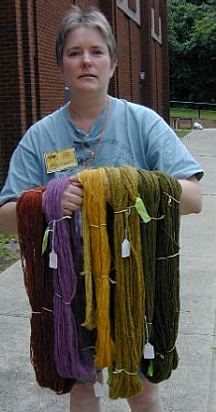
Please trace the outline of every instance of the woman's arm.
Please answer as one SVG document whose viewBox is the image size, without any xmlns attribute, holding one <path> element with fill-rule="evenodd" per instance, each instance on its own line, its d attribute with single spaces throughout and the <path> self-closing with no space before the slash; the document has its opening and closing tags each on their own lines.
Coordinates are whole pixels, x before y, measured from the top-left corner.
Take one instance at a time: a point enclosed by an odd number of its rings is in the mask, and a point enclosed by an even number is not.
<svg viewBox="0 0 216 412">
<path fill-rule="evenodd" d="M 179 182 L 181 184 L 182 190 L 180 206 L 180 212 L 182 215 L 186 215 L 192 213 L 200 213 L 200 212 L 202 208 L 202 191 L 201 186 L 199 182 L 195 176 L 193 176 L 187 179 L 180 179 Z"/>
<path fill-rule="evenodd" d="M 16 202 L 8 202 L 10 203 L 6 203 L 0 207 L 0 230 L 1 230 L 5 233 L 9 234 L 13 234 L 17 233 L 16 213 Z"/>
<path fill-rule="evenodd" d="M 184 215 L 192 213 L 200 213 L 202 206 L 202 192 L 201 187 L 198 181 L 194 175 L 188 179 L 183 179 L 179 180 L 182 188 L 181 200 L 180 207 L 180 213 Z M 62 209 L 63 215 L 69 214 L 72 215 L 73 211 L 78 209 L 82 206 L 83 191 L 80 186 L 76 178 L 73 177 L 70 184 L 65 191 L 62 198 Z M 16 202 L 9 202 L 0 207 L 0 230 L 6 233 L 10 234 L 14 234 L 17 232 L 16 213 Z"/>
<path fill-rule="evenodd" d="M 73 175 L 70 179 L 70 183 L 66 188 L 62 196 L 61 207 L 62 205 L 62 215 L 71 215 L 76 210 L 81 208 L 83 199 L 83 190 L 81 187 L 80 183 L 76 177 Z M 16 210 L 16 202 L 8 202 L 0 207 L 0 230 L 8 234 L 13 234 L 17 233 Z"/>
</svg>

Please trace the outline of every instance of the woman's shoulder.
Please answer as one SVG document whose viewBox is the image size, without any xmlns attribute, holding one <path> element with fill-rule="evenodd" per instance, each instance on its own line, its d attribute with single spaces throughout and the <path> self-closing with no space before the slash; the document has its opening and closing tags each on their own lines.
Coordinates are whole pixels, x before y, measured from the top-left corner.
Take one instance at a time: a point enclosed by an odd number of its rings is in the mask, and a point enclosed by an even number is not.
<svg viewBox="0 0 216 412">
<path fill-rule="evenodd" d="M 121 120 L 129 125 L 134 125 L 140 129 L 147 137 L 151 131 L 156 127 L 165 128 L 165 130 L 168 126 L 159 114 L 152 109 L 146 106 L 123 99 L 113 98 L 113 104 L 114 120 L 115 118 L 117 123 Z"/>
<path fill-rule="evenodd" d="M 63 131 L 65 127 L 67 121 L 66 120 L 67 104 L 50 113 L 38 120 L 29 127 L 22 138 L 19 143 L 21 145 L 25 143 L 34 141 L 35 144 L 40 144 L 40 140 L 52 139 L 56 134 L 57 129 L 61 135 L 61 130 Z"/>
<path fill-rule="evenodd" d="M 116 110 L 120 110 L 128 112 L 132 114 L 149 117 L 150 118 L 160 118 L 160 116 L 152 109 L 144 105 L 139 104 L 139 103 L 128 101 L 129 100 L 119 98 L 111 97 L 112 100 Z"/>
<path fill-rule="evenodd" d="M 42 128 L 51 127 L 57 126 L 56 125 L 57 122 L 61 123 L 66 117 L 67 104 L 46 115 L 45 116 L 38 120 L 33 124 L 31 126 L 29 130 L 34 130 Z"/>
</svg>

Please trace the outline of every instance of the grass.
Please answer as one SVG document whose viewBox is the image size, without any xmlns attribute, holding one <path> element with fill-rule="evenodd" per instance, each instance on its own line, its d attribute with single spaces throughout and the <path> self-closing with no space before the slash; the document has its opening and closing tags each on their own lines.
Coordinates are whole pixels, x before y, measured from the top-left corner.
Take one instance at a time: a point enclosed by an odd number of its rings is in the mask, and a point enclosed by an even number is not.
<svg viewBox="0 0 216 412">
<path fill-rule="evenodd" d="M 0 272 L 4 270 L 9 266 L 20 258 L 19 248 L 18 247 L 12 248 L 10 245 L 14 243 L 16 246 L 17 238 L 14 236 L 8 236 L 4 234 L 4 233 L 0 231 Z"/>
<path fill-rule="evenodd" d="M 177 129 L 179 130 L 175 130 L 175 134 L 176 133 L 178 137 L 182 138 L 188 134 L 189 134 L 190 130 L 188 129 Z"/>
<path fill-rule="evenodd" d="M 199 111 L 197 110 L 185 109 L 178 107 L 176 108 L 170 108 L 170 116 L 173 117 L 181 117 L 186 118 L 184 117 L 193 118 L 199 119 Z M 216 111 L 212 111 L 200 110 L 200 119 L 207 120 L 216 120 Z"/>
<path fill-rule="evenodd" d="M 0 233 L 0 258 L 3 258 L 7 253 L 7 249 L 6 244 L 7 246 L 7 239 L 5 235 L 1 232 Z"/>
</svg>

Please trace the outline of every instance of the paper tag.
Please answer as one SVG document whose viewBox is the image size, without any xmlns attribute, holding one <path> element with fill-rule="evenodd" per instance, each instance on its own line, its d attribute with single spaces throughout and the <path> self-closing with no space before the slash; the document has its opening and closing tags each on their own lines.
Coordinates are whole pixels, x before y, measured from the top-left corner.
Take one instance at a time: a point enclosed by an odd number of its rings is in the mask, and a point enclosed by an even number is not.
<svg viewBox="0 0 216 412">
<path fill-rule="evenodd" d="M 155 357 L 154 349 L 153 345 L 149 344 L 151 343 L 146 343 L 144 347 L 144 349 L 143 353 L 144 359 L 154 359 Z"/>
<path fill-rule="evenodd" d="M 55 251 L 52 250 L 49 255 L 49 267 L 53 269 L 57 269 L 57 253 L 56 255 Z"/>
<path fill-rule="evenodd" d="M 130 241 L 129 243 L 128 239 L 124 239 L 121 245 L 121 256 L 122 258 L 126 258 L 130 256 Z"/>
<path fill-rule="evenodd" d="M 94 387 L 94 391 L 95 395 L 97 398 L 101 398 L 105 396 L 105 391 L 104 387 L 101 383 L 97 381 L 96 383 L 95 381 Z"/>
</svg>

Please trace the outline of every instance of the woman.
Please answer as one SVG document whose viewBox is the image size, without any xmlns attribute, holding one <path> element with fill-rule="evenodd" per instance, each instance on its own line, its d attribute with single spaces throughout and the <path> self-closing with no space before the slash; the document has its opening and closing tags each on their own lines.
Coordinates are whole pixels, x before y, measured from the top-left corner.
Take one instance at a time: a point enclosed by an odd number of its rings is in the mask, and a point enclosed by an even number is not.
<svg viewBox="0 0 216 412">
<path fill-rule="evenodd" d="M 11 159 L 9 174 L 1 195 L 0 223 L 2 230 L 13 233 L 16 229 L 16 200 L 23 190 L 40 185 L 45 185 L 52 178 L 64 175 L 70 176 L 70 182 L 62 197 L 62 215 L 70 215 L 82 207 L 83 191 L 76 177 L 76 172 L 83 168 L 105 166 L 118 166 L 127 164 L 139 168 L 151 170 L 162 170 L 178 178 L 182 187 L 181 206 L 181 214 L 199 213 L 201 209 L 201 189 L 198 181 L 203 173 L 199 166 L 166 123 L 154 112 L 147 108 L 108 96 L 107 92 L 110 79 L 113 75 L 116 65 L 116 45 L 109 25 L 103 14 L 94 8 L 83 10 L 74 6 L 63 20 L 58 33 L 56 44 L 57 63 L 70 90 L 72 98 L 68 104 L 38 122 L 31 127 L 20 142 Z M 71 393 L 71 412 L 95 412 L 100 411 L 99 400 L 95 397 L 92 384 L 86 383 L 81 385 L 75 385 Z M 127 401 L 133 411 L 162 412 L 158 391 L 158 386 L 143 379 L 143 393 Z"/>
</svg>

